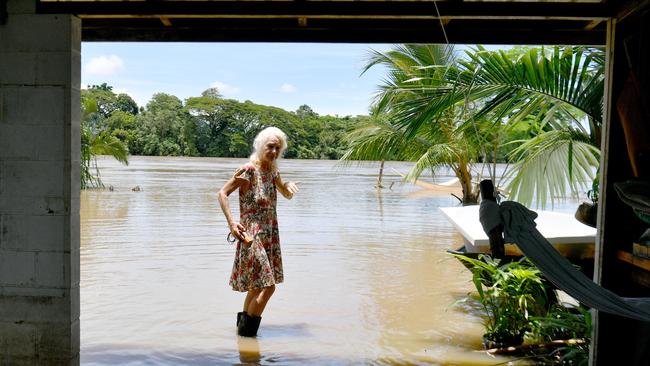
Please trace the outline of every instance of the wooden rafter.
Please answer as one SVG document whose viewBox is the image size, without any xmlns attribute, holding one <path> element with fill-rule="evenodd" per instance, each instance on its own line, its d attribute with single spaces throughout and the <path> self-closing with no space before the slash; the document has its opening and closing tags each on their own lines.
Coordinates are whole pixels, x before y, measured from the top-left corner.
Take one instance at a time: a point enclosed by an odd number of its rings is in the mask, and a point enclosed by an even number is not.
<svg viewBox="0 0 650 366">
<path fill-rule="evenodd" d="M 605 41 L 604 21 L 618 11 L 607 3 L 508 2 L 420 1 L 311 1 L 305 0 L 283 1 L 99 1 L 75 1 L 57 2 L 44 0 L 37 3 L 38 13 L 69 13 L 78 15 L 82 20 L 82 40 L 87 41 L 198 41 L 313 42 L 428 42 L 445 42 L 441 27 L 445 28 L 450 42 L 495 44 L 514 43 L 538 44 L 559 43 L 602 45 Z"/>
<path fill-rule="evenodd" d="M 142 17 L 163 15 L 171 18 L 184 17 L 256 16 L 304 16 L 359 17 L 388 16 L 402 18 L 426 16 L 435 17 L 436 13 L 433 1 L 361 1 L 248 1 L 244 4 L 240 1 L 174 1 L 138 2 L 88 1 L 58 2 L 42 1 L 37 4 L 38 13 L 67 13 L 76 14 L 83 18 L 96 16 L 111 17 Z M 506 19 L 510 18 L 525 19 L 571 20 L 606 19 L 612 16 L 613 9 L 606 3 L 490 2 L 466 2 L 450 1 L 437 3 L 440 14 L 445 17 L 471 19 Z"/>
<path fill-rule="evenodd" d="M 601 20 L 590 20 L 587 25 L 582 29 L 586 30 L 591 30 L 595 28 L 597 26 L 603 21 Z"/>
<path fill-rule="evenodd" d="M 162 24 L 166 26 L 167 27 L 171 27 L 172 25 L 172 24 L 169 18 L 165 16 L 160 16 L 159 18 Z"/>
</svg>

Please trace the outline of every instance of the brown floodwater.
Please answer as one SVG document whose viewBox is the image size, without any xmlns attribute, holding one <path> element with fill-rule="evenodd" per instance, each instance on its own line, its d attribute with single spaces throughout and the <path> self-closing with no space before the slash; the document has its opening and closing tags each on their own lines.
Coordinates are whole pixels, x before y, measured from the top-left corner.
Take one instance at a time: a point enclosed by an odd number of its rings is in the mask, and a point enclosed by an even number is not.
<svg viewBox="0 0 650 366">
<path fill-rule="evenodd" d="M 284 179 L 301 181 L 301 191 L 290 202 L 279 197 L 278 211 L 285 277 L 267 306 L 256 340 L 237 337 L 235 320 L 245 295 L 232 291 L 228 285 L 235 247 L 226 242 L 227 227 L 215 193 L 246 159 L 132 157 L 128 167 L 109 159 L 99 159 L 103 181 L 114 190 L 87 190 L 81 194 L 81 362 L 85 365 L 161 365 L 178 364 L 207 365 L 311 365 L 406 364 L 489 365 L 507 361 L 480 353 L 483 328 L 479 309 L 469 305 L 453 305 L 473 289 L 470 273 L 444 250 L 458 247 L 463 241 L 437 208 L 458 204 L 454 197 L 422 194 L 417 186 L 402 184 L 396 171 L 407 172 L 410 164 L 387 162 L 385 184 L 393 189 L 375 190 L 377 165 L 340 167 L 335 161 L 283 160 L 279 164 Z M 237 193 L 231 195 L 231 207 L 238 216 Z M 441 181 L 451 178 L 443 173 L 435 178 Z"/>
</svg>

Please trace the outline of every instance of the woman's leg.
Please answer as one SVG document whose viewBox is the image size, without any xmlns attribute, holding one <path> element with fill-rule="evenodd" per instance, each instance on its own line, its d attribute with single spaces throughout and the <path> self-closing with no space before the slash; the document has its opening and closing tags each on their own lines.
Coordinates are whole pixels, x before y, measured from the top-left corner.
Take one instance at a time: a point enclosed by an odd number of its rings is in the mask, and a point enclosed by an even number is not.
<svg viewBox="0 0 650 366">
<path fill-rule="evenodd" d="M 244 302 L 243 309 L 244 312 L 247 312 L 248 310 L 249 305 L 252 299 L 258 296 L 261 289 L 253 289 L 248 291 Z"/>
<path fill-rule="evenodd" d="M 245 299 L 243 307 L 243 311 L 237 313 L 237 319 L 236 324 L 238 327 L 242 320 L 242 317 L 246 314 L 247 316 L 247 310 L 252 299 L 259 295 L 260 290 L 262 289 L 254 289 L 248 291 Z"/>
<path fill-rule="evenodd" d="M 265 307 L 275 290 L 275 285 L 256 290 L 259 291 L 257 295 L 252 297 L 246 310 L 249 316 L 255 316 L 260 317 L 263 311 L 264 311 Z"/>
</svg>

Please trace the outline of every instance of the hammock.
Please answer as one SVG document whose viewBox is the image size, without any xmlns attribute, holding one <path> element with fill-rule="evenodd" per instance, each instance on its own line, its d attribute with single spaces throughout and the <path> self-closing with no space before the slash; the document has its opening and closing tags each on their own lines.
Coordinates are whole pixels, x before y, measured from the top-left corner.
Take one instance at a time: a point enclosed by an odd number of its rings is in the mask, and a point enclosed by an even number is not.
<svg viewBox="0 0 650 366">
<path fill-rule="evenodd" d="M 557 252 L 552 246 L 539 232 L 534 221 L 538 215 L 519 203 L 507 200 L 500 205 L 499 212 L 504 227 L 505 241 L 511 243 L 516 243 L 521 250 L 542 272 L 554 285 L 585 305 L 604 312 L 643 321 L 650 322 L 650 298 L 627 298 L 621 297 L 598 285 L 579 271 L 564 257 Z"/>
</svg>

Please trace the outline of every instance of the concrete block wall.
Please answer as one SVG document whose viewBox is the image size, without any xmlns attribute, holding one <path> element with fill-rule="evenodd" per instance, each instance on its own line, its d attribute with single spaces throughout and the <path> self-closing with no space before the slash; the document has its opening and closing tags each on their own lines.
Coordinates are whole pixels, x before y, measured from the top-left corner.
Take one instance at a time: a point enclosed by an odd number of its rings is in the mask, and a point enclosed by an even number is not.
<svg viewBox="0 0 650 366">
<path fill-rule="evenodd" d="M 7 0 L 7 23 L 0 26 L 0 364 L 27 364 L 79 364 L 79 241 L 80 77 L 81 24 L 78 18 L 68 15 L 35 15 L 35 0 Z"/>
</svg>

